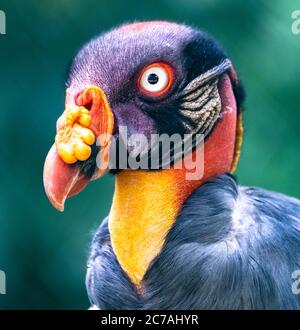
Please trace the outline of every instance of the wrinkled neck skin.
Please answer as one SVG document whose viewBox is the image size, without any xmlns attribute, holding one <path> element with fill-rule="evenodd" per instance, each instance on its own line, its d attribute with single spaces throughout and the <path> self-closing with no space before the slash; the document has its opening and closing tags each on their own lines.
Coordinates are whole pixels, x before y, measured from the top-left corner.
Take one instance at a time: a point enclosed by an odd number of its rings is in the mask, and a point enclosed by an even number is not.
<svg viewBox="0 0 300 330">
<path fill-rule="evenodd" d="M 109 217 L 109 228 L 113 250 L 121 266 L 135 285 L 139 287 L 144 276 L 151 263 L 160 252 L 163 247 L 166 236 L 174 224 L 179 213 L 184 203 L 194 190 L 211 178 L 229 172 L 234 161 L 237 119 L 237 109 L 229 79 L 226 75 L 220 82 L 220 94 L 222 101 L 221 117 L 216 124 L 207 140 L 191 154 L 185 157 L 197 157 L 197 153 L 204 147 L 204 174 L 196 180 L 190 180 L 187 176 L 192 170 L 172 168 L 158 171 L 124 170 L 116 176 L 114 197 Z"/>
</svg>

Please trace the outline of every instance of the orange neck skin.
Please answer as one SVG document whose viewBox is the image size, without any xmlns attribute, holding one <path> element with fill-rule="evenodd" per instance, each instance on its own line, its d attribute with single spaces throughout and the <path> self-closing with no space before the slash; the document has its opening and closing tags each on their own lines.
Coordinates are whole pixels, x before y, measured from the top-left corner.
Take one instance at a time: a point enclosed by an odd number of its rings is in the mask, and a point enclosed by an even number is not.
<svg viewBox="0 0 300 330">
<path fill-rule="evenodd" d="M 230 171 L 233 160 L 237 120 L 237 114 L 235 102 L 231 87 L 229 78 L 225 76 L 222 80 L 222 88 L 220 92 L 222 100 L 222 115 L 204 144 L 204 173 L 201 179 L 195 180 L 188 180 L 186 175 L 189 170 L 172 168 L 158 171 L 124 170 L 116 176 L 115 191 L 109 219 L 109 228 L 113 250 L 122 268 L 127 274 L 133 283 L 139 287 L 144 276 L 152 261 L 160 252 L 164 244 L 166 236 L 172 227 L 184 203 L 193 191 L 209 179 Z M 186 157 L 195 157 L 202 146 Z M 227 91 L 223 96 L 222 91 Z"/>
</svg>

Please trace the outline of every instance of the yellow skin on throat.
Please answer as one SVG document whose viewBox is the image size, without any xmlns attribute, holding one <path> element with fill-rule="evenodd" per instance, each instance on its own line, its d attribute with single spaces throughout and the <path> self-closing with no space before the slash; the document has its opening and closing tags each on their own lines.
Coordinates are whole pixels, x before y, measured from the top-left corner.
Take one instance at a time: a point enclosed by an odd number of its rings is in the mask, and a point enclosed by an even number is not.
<svg viewBox="0 0 300 330">
<path fill-rule="evenodd" d="M 173 170 L 153 171 L 135 171 L 125 170 L 116 176 L 115 191 L 111 210 L 109 218 L 109 228 L 113 249 L 122 268 L 128 275 L 134 284 L 137 285 L 141 282 L 151 262 L 160 252 L 165 240 L 166 236 L 173 224 L 182 205 L 173 197 L 178 195 L 179 186 L 174 183 Z"/>
</svg>

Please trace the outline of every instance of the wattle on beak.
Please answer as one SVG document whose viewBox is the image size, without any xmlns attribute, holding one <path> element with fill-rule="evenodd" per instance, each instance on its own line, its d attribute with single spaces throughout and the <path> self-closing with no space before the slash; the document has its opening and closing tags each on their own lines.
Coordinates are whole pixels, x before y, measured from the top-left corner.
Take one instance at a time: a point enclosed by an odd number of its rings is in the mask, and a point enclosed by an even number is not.
<svg viewBox="0 0 300 330">
<path fill-rule="evenodd" d="M 96 169 L 93 178 L 103 176 L 108 170 L 108 157 L 110 142 L 114 129 L 114 117 L 105 95 L 101 88 L 94 86 L 90 86 L 80 93 L 74 95 L 69 88 L 66 94 L 65 110 L 61 117 L 57 120 L 57 132 L 55 141 L 48 154 L 45 161 L 43 177 L 45 190 L 48 197 L 53 206 L 58 210 L 63 211 L 66 198 L 70 197 L 80 192 L 89 182 L 92 179 L 86 175 L 83 170 L 86 162 L 91 155 L 92 149 L 92 145 L 97 142 L 97 147 L 101 149 L 97 157 L 102 167 Z"/>
</svg>

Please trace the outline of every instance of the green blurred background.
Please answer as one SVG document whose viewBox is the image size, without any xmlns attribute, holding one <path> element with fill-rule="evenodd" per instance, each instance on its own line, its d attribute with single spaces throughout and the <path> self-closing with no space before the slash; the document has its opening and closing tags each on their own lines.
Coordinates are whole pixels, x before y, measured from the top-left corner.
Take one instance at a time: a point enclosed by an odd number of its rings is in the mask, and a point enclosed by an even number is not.
<svg viewBox="0 0 300 330">
<path fill-rule="evenodd" d="M 256 185 L 300 197 L 299 173 L 300 155 L 299 149 L 300 131 L 300 35 L 293 35 L 291 31 L 291 12 L 300 8 L 300 1 L 170 0 L 152 1 L 126 0 L 88 0 L 0 1 L 0 9 L 5 11 L 7 22 L 7 35 L 0 35 L 0 125 L 1 147 L 0 178 L 0 269 L 7 273 L 7 295 L 0 295 L 0 308 L 50 308 L 83 309 L 89 306 L 84 284 L 85 265 L 92 233 L 109 210 L 113 189 L 113 178 L 109 176 L 88 186 L 80 195 L 68 201 L 66 210 L 62 215 L 50 205 L 44 193 L 42 181 L 42 173 L 44 158 L 53 141 L 56 121 L 64 106 L 65 87 L 64 82 L 66 68 L 73 55 L 81 45 L 93 36 L 123 22 L 137 20 L 165 19 L 189 24 L 206 29 L 224 45 L 247 89 L 244 146 L 237 174 L 242 185 Z"/>
</svg>

